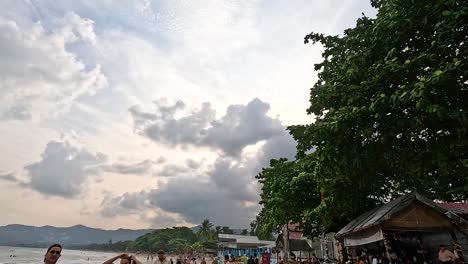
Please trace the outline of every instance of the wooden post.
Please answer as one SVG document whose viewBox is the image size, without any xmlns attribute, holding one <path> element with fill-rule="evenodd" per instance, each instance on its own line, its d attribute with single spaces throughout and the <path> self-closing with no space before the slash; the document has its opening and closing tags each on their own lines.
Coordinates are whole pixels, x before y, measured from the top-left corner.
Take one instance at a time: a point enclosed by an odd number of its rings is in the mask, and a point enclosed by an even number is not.
<svg viewBox="0 0 468 264">
<path fill-rule="evenodd" d="M 389 234 L 384 233 L 383 235 L 384 239 L 384 243 L 386 251 L 386 254 L 389 261 L 389 263 L 393 263 L 391 258 L 390 255 L 390 249 L 391 249 L 389 244 L 388 235 Z"/>
<path fill-rule="evenodd" d="M 289 232 L 288 223 L 284 225 L 283 230 L 283 249 L 284 253 L 283 260 L 285 264 L 288 263 L 289 259 L 290 251 L 289 236 Z"/>
</svg>

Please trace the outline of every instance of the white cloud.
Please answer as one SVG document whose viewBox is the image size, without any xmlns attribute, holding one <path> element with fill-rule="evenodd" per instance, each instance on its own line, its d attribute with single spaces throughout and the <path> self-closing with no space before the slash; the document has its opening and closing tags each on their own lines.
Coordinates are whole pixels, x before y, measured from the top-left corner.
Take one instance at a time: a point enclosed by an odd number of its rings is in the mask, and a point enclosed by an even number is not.
<svg viewBox="0 0 468 264">
<path fill-rule="evenodd" d="M 5 0 L 0 5 L 0 67 L 0 147 L 10 154 L 0 160 L 2 197 L 14 200 L 20 209 L 3 202 L 0 206 L 14 212 L 14 217 L 0 220 L 26 223 L 27 219 L 38 218 L 35 223 L 50 224 L 74 223 L 78 221 L 104 227 L 140 227 L 198 223 L 203 216 L 213 218 L 220 224 L 247 225 L 258 209 L 258 186 L 253 177 L 271 158 L 295 156 L 294 142 L 284 129 L 284 125 L 310 122 L 304 111 L 309 104 L 307 95 L 315 79 L 313 64 L 320 61 L 321 47 L 302 44 L 304 35 L 312 31 L 336 34 L 353 24 L 362 11 L 368 12 L 370 4 L 354 0 L 243 1 L 203 0 L 198 1 L 64 0 L 19 1 Z M 87 153 L 89 164 L 74 161 L 70 164 L 56 155 L 39 156 L 45 148 L 74 152 Z M 74 139 L 87 147 L 82 149 L 71 144 L 53 148 L 45 145 L 62 134 L 75 134 Z M 26 207 L 42 208 L 52 198 L 62 202 L 65 207 L 52 217 Z M 154 98 L 183 99 L 183 105 L 158 105 L 150 111 Z M 92 166 L 99 158 L 98 152 L 104 152 L 110 161 Z M 200 105 L 207 100 L 211 103 L 194 112 L 184 105 Z M 86 219 L 78 213 L 83 207 L 81 198 L 86 199 Z M 106 203 L 99 205 L 104 190 L 110 193 Z M 262 98 L 262 102 L 252 103 L 253 112 L 247 106 L 252 98 Z M 134 133 L 133 124 L 140 117 L 141 121 L 136 130 L 147 138 Z M 107 215 L 119 215 L 111 220 L 98 213 L 107 208 Z M 161 155 L 168 160 L 165 164 L 152 162 Z M 133 209 L 131 201 L 143 202 L 144 207 Z M 95 173 L 100 173 L 93 184 L 87 184 Z M 23 174 L 25 164 L 36 164 Z M 128 108 L 134 105 L 139 105 L 130 115 Z M 37 192 L 31 192 L 33 176 Z M 153 177 L 132 177 L 149 173 Z M 48 122 L 24 122 L 44 119 Z M 79 172 L 69 174 L 72 167 Z M 73 178 L 62 182 L 61 178 Z M 230 104 L 232 109 L 224 112 Z"/>
<path fill-rule="evenodd" d="M 92 45 L 96 44 L 96 35 L 94 31 L 94 21 L 89 19 L 83 18 L 74 13 L 67 13 L 65 17 L 59 22 L 62 26 L 59 31 L 59 34 L 63 36 L 66 42 L 69 43 L 81 40 L 87 42 Z"/>
<path fill-rule="evenodd" d="M 14 21 L 6 19 L 0 17 L 0 85 L 1 89 L 0 98 L 0 117 L 7 119 L 45 119 L 53 117 L 68 110 L 73 101 L 83 94 L 91 94 L 106 86 L 107 82 L 98 64 L 94 69 L 86 69 L 85 65 L 80 61 L 76 55 L 67 51 L 66 45 L 74 41 L 83 40 L 94 42 L 95 36 L 92 27 L 92 22 L 70 13 L 64 20 L 64 27 L 54 34 L 48 31 L 39 23 L 33 24 L 29 27 L 22 27 Z"/>
</svg>

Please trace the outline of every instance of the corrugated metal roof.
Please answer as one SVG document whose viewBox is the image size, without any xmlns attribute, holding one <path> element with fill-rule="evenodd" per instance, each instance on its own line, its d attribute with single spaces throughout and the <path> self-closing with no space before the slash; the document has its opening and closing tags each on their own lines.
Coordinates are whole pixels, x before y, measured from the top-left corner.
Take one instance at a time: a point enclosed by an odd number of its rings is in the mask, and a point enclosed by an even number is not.
<svg viewBox="0 0 468 264">
<path fill-rule="evenodd" d="M 445 203 L 440 203 L 440 207 L 441 206 L 457 214 L 468 214 L 468 203 L 450 202 L 443 202 Z"/>
<path fill-rule="evenodd" d="M 459 216 L 449 211 L 438 204 L 415 192 L 399 197 L 393 200 L 388 203 L 367 212 L 356 218 L 343 228 L 336 234 L 337 237 L 341 237 L 347 234 L 355 232 L 379 225 L 388 220 L 396 214 L 406 208 L 412 203 L 416 200 L 434 209 L 456 221 L 460 223 L 467 224 L 467 222 Z"/>
<path fill-rule="evenodd" d="M 230 241 L 234 242 L 238 244 L 252 244 L 267 245 L 274 244 L 274 241 L 271 241 L 259 240 L 257 236 L 238 235 L 230 234 L 218 234 L 218 237 L 220 241 Z"/>
<path fill-rule="evenodd" d="M 313 249 L 305 239 L 294 239 L 289 241 L 290 244 L 289 245 L 291 251 L 313 251 Z M 276 247 L 281 249 L 284 247 L 283 242 L 283 236 L 284 235 L 280 234 L 277 239 L 276 243 Z"/>
</svg>

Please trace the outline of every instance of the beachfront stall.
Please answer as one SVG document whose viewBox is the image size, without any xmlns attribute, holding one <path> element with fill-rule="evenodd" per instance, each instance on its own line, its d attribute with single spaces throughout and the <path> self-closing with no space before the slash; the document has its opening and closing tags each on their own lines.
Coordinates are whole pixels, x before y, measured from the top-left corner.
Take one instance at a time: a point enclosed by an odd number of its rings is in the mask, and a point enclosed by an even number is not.
<svg viewBox="0 0 468 264">
<path fill-rule="evenodd" d="M 260 256 L 266 249 L 270 254 L 275 245 L 274 241 L 259 240 L 257 236 L 236 235 L 232 234 L 218 234 L 219 243 L 218 244 L 218 255 L 221 256 L 231 254 L 236 257 L 245 256 L 255 255 Z"/>
<path fill-rule="evenodd" d="M 337 239 L 343 242 L 344 250 L 343 255 L 348 255 L 352 258 L 368 258 L 371 264 L 376 257 L 378 263 L 436 263 L 439 244 L 444 244 L 451 250 L 454 242 L 461 246 L 466 255 L 468 247 L 468 235 L 465 230 L 468 226 L 468 222 L 453 212 L 417 193 L 413 192 L 398 198 L 390 202 L 363 214 L 351 222 L 336 234 Z"/>
<path fill-rule="evenodd" d="M 292 239 L 290 237 L 289 242 L 289 246 L 290 254 L 295 257 L 293 258 L 296 260 L 301 261 L 305 260 L 309 260 L 313 252 L 313 248 L 309 245 L 308 241 L 304 238 Z M 276 245 L 277 253 L 281 253 L 281 256 L 283 260 L 284 258 L 284 241 L 283 234 L 280 234 L 277 239 L 276 241 Z M 277 259 L 279 259 L 278 257 L 277 255 Z"/>
</svg>

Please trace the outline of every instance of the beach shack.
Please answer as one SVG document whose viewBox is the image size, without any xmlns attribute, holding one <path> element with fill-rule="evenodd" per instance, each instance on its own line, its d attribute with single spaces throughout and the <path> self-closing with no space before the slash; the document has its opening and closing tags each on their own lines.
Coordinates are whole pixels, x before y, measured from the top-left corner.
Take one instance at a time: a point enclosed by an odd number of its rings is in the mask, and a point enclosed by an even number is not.
<svg viewBox="0 0 468 264">
<path fill-rule="evenodd" d="M 299 261 L 306 260 L 310 259 L 312 253 L 316 253 L 310 244 L 313 242 L 305 237 L 300 229 L 300 224 L 290 222 L 286 225 L 283 226 L 283 232 L 279 234 L 276 240 L 276 245 L 275 249 L 276 257 L 279 261 L 279 257 L 283 258 L 288 254 L 285 250 L 285 235 L 286 233 L 289 245 L 289 255 L 288 259 L 293 258 Z"/>
<path fill-rule="evenodd" d="M 450 210 L 430 200 L 416 192 L 413 192 L 393 200 L 379 207 L 365 213 L 353 220 L 336 234 L 336 238 L 342 242 L 345 252 L 350 258 L 371 257 L 388 260 L 392 263 L 429 263 L 437 261 L 437 255 L 439 244 L 445 244 L 449 250 L 455 242 L 460 245 L 466 257 L 468 246 L 468 222 Z"/>
<path fill-rule="evenodd" d="M 221 256 L 231 254 L 236 257 L 245 256 L 255 255 L 260 256 L 266 249 L 270 254 L 275 245 L 275 241 L 271 241 L 261 240 L 256 236 L 239 235 L 229 234 L 218 234 L 218 241 L 219 239 L 218 248 L 218 255 Z"/>
</svg>

